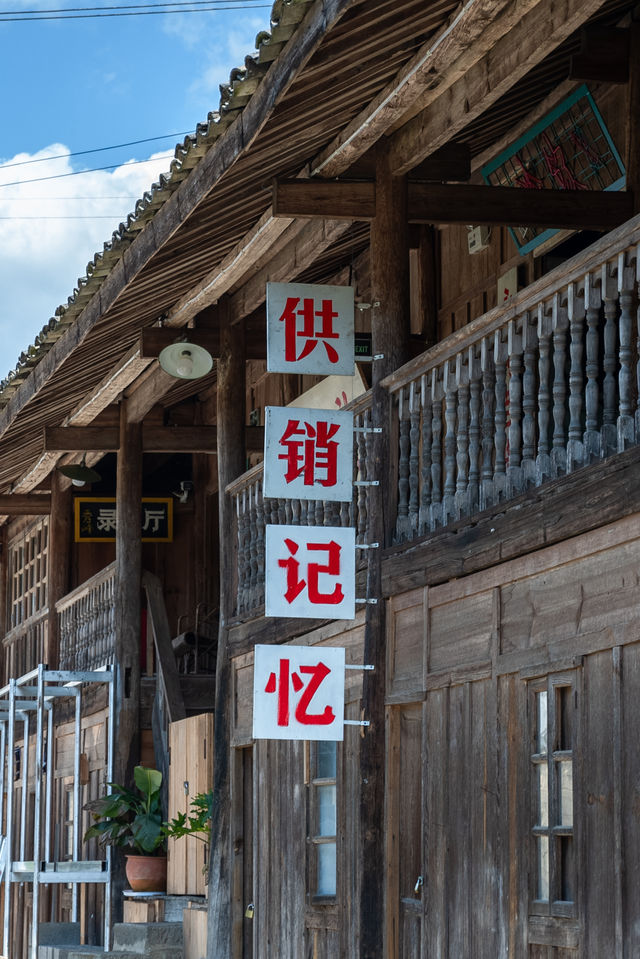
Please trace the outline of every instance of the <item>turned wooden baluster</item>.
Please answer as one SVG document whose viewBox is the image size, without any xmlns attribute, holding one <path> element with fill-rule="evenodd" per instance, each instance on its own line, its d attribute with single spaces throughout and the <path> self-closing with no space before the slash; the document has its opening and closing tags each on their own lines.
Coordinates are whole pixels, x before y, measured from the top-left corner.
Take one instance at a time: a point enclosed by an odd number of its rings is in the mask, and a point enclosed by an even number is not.
<svg viewBox="0 0 640 959">
<path fill-rule="evenodd" d="M 616 277 L 608 264 L 604 264 L 601 271 L 601 289 L 604 302 L 605 323 L 604 327 L 603 360 L 604 378 L 602 390 L 603 409 L 602 414 L 601 447 L 603 457 L 611 454 L 617 451 L 617 375 L 618 368 L 617 351 L 618 286 Z"/>
<path fill-rule="evenodd" d="M 423 374 L 421 378 L 420 390 L 422 414 L 422 454 L 421 487 L 419 518 L 419 531 L 421 535 L 427 532 L 430 526 L 429 519 L 431 500 L 431 487 L 432 477 L 431 473 L 432 435 L 432 409 L 431 396 L 427 380 L 427 375 Z"/>
<path fill-rule="evenodd" d="M 494 483 L 501 485 L 500 477 L 504 476 L 506 469 L 506 460 L 505 456 L 506 446 L 506 365 L 507 359 L 506 344 L 502 341 L 501 331 L 496 331 L 494 338 L 495 399 L 495 412 L 494 421 L 495 437 L 494 444 L 495 448 Z"/>
<path fill-rule="evenodd" d="M 553 430 L 551 460 L 555 472 L 561 475 L 566 472 L 567 450 L 567 436 L 565 431 L 566 413 L 567 387 L 565 379 L 566 348 L 568 317 L 566 304 L 561 303 L 560 297 L 557 293 L 553 298 L 551 319 L 553 350 L 553 362 L 554 374 L 552 391 L 553 399 Z"/>
<path fill-rule="evenodd" d="M 468 348 L 468 363 L 470 398 L 469 403 L 469 462 L 468 485 L 468 511 L 474 511 L 478 508 L 479 500 L 480 465 L 481 432 L 480 411 L 481 407 L 482 373 L 481 363 L 477 351 L 477 346 L 473 345 Z"/>
<path fill-rule="evenodd" d="M 600 369 L 599 362 L 599 329 L 601 298 L 599 284 L 590 273 L 585 276 L 585 300 L 587 327 L 586 340 L 586 369 L 587 381 L 585 391 L 585 415 L 586 413 L 584 440 L 586 461 L 601 454 L 601 438 L 598 429 L 598 416 L 600 399 L 599 376 Z"/>
<path fill-rule="evenodd" d="M 567 449 L 567 471 L 571 471 L 576 465 L 582 465 L 584 458 L 582 419 L 583 411 L 584 378 L 583 373 L 583 361 L 584 349 L 583 345 L 584 327 L 584 301 L 578 295 L 577 290 L 574 284 L 570 284 L 568 288 L 567 308 L 568 312 L 570 340 L 569 409 L 570 414 Z"/>
<path fill-rule="evenodd" d="M 536 386 L 536 362 L 538 346 L 537 327 L 537 316 L 535 320 L 527 313 L 523 317 L 522 340 L 523 346 L 524 368 L 522 383 L 522 407 L 523 411 L 522 430 L 522 461 L 525 483 L 535 483 L 536 427 L 537 395 Z"/>
<path fill-rule="evenodd" d="M 551 448 L 550 436 L 551 410 L 551 359 L 550 354 L 552 322 L 552 313 L 546 313 L 544 304 L 540 303 L 538 307 L 537 333 L 539 346 L 538 366 L 538 440 L 536 462 L 536 481 L 539 485 L 551 472 L 550 452 Z"/>
<path fill-rule="evenodd" d="M 508 349 L 510 373 L 509 388 L 509 474 L 517 489 L 520 485 L 520 474 L 513 471 L 520 469 L 522 455 L 522 373 L 523 369 L 522 356 L 522 335 L 518 332 L 516 319 L 508 323 Z M 522 321 L 524 325 L 527 321 L 526 315 Z"/>
<path fill-rule="evenodd" d="M 396 528 L 396 541 L 401 542 L 408 538 L 409 528 L 408 510 L 409 494 L 409 469 L 410 427 L 409 412 L 405 397 L 405 391 L 403 387 L 397 393 L 399 433 L 398 472 L 398 498 Z"/>
<path fill-rule="evenodd" d="M 480 500 L 480 508 L 484 509 L 493 501 L 494 447 L 494 435 L 495 425 L 494 416 L 496 395 L 495 390 L 495 376 L 493 354 L 493 339 L 486 338 L 481 341 L 480 354 L 480 360 L 482 375 L 482 413 L 481 432 L 482 458 Z"/>
<path fill-rule="evenodd" d="M 246 609 L 247 599 L 247 527 L 246 504 L 247 493 L 244 489 L 238 496 L 237 500 L 238 504 L 238 523 L 239 537 L 238 560 L 239 569 L 238 580 L 238 609 L 240 613 Z"/>
<path fill-rule="evenodd" d="M 263 494 L 263 480 L 259 479 L 256 485 L 256 521 L 257 543 L 257 594 L 256 601 L 258 605 L 264 603 L 265 575 L 265 510 Z"/>
<path fill-rule="evenodd" d="M 470 395 L 468 371 L 464 362 L 465 354 L 461 352 L 456 357 L 457 409 L 456 451 L 456 507 L 458 511 L 466 509 L 466 497 L 468 485 L 469 465 L 469 401 Z"/>
<path fill-rule="evenodd" d="M 617 421 L 617 450 L 622 451 L 635 442 L 632 396 L 632 366 L 633 356 L 631 347 L 632 331 L 632 310 L 634 295 L 634 278 L 633 261 L 629 262 L 626 254 L 620 253 L 618 260 L 617 278 L 620 298 L 619 341 L 619 352 L 620 368 L 618 378 L 619 406 L 619 415 Z"/>
<path fill-rule="evenodd" d="M 419 516 L 419 487 L 420 483 L 419 468 L 420 444 L 420 421 L 421 411 L 417 393 L 418 382 L 412 381 L 409 388 L 410 444 L 409 469 L 409 523 L 411 534 L 415 536 L 418 530 Z"/>
<path fill-rule="evenodd" d="M 437 518 L 442 516 L 440 507 L 442 495 L 442 392 L 437 370 L 433 369 L 431 383 L 432 417 L 431 473 L 431 498 L 432 502 L 431 509 L 431 528 L 433 529 Z"/>
<path fill-rule="evenodd" d="M 455 513 L 456 465 L 457 438 L 456 434 L 457 412 L 457 382 L 448 360 L 443 367 L 444 413 L 445 426 L 444 443 L 444 475 L 442 505 L 442 523 L 446 524 Z"/>
<path fill-rule="evenodd" d="M 249 513 L 249 605 L 251 609 L 257 604 L 257 588 L 258 584 L 257 531 L 256 503 L 257 493 L 257 482 L 250 486 L 248 491 Z"/>
</svg>

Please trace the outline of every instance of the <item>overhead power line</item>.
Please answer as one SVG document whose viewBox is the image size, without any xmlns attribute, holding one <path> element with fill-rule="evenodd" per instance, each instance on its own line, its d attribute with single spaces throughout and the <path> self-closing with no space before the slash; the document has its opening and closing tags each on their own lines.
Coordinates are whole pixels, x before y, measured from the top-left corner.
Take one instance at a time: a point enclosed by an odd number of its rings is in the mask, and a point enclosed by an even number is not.
<svg viewBox="0 0 640 959">
<path fill-rule="evenodd" d="M 57 12 L 29 11 L 26 16 L 24 11 L 0 11 L 0 22 L 28 22 L 50 20 L 89 19 L 96 18 L 194 13 L 242 10 L 270 9 L 272 4 L 254 3 L 241 0 L 237 3 L 232 0 L 222 0 L 223 5 L 217 5 L 218 0 L 168 0 L 164 3 L 102 8 L 63 8 Z M 86 10 L 92 12 L 72 12 L 77 10 Z M 148 9 L 148 7 L 159 8 L 161 9 Z M 103 9 L 109 12 L 98 12 Z"/>
<path fill-rule="evenodd" d="M 84 170 L 74 171 L 59 174 L 25 180 L 10 181 L 5 183 L 0 183 L 0 188 L 11 186 L 22 185 L 28 183 L 35 183 L 48 181 L 63 178 L 82 175 L 87 173 L 98 172 L 158 161 L 159 160 L 173 158 L 174 153 L 169 153 L 164 156 L 160 156 L 143 160 L 134 160 L 124 163 L 116 163 L 96 168 L 92 168 Z"/>
<path fill-rule="evenodd" d="M 36 163 L 46 162 L 71 157 L 109 151 L 166 139 L 177 139 L 189 135 L 193 135 L 193 131 L 187 131 L 182 133 L 175 133 L 146 138 L 98 148 L 89 149 L 44 157 L 40 157 L 22 161 L 17 161 L 1 165 L 1 169 L 6 169 Z"/>
</svg>

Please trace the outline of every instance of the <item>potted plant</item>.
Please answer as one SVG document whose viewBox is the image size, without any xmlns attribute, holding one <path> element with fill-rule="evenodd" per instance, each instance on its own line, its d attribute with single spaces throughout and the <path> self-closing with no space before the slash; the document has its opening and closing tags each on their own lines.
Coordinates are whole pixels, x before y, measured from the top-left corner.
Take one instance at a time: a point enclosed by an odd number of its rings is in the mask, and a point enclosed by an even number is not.
<svg viewBox="0 0 640 959">
<path fill-rule="evenodd" d="M 90 801 L 84 808 L 89 811 L 94 821 L 84 836 L 85 841 L 96 837 L 100 845 L 111 845 L 130 850 L 126 857 L 126 875 L 132 889 L 139 892 L 162 891 L 166 889 L 167 862 L 165 844 L 166 832 L 162 817 L 161 798 L 162 772 L 137 765 L 134 770 L 135 790 L 113 783 L 108 784 L 111 791 L 106 795 Z"/>
<path fill-rule="evenodd" d="M 206 884 L 208 880 L 207 862 L 208 858 L 208 848 L 211 836 L 211 824 L 213 812 L 213 791 L 196 794 L 191 801 L 190 816 L 185 812 L 179 812 L 175 818 L 165 824 L 165 833 L 168 838 L 179 839 L 185 836 L 192 836 L 206 844 L 207 848 L 203 869 Z"/>
</svg>

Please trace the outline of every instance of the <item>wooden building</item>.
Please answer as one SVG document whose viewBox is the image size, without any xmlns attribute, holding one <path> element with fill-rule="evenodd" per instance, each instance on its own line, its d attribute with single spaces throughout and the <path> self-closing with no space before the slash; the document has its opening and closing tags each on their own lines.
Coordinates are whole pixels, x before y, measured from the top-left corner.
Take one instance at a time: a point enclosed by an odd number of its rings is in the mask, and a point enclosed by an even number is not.
<svg viewBox="0 0 640 959">
<path fill-rule="evenodd" d="M 113 663 L 113 710 L 100 688 L 85 697 L 81 722 L 83 778 L 75 806 L 96 794 L 106 777 L 108 716 L 114 720 L 113 776 L 125 780 L 142 757 L 168 770 L 168 724 L 215 708 L 215 813 L 210 863 L 208 953 L 212 959 L 602 959 L 640 956 L 640 906 L 634 890 L 640 859 L 638 719 L 640 506 L 639 148 L 640 46 L 635 4 L 623 0 L 432 0 L 275 0 L 271 29 L 222 92 L 220 108 L 177 148 L 170 173 L 142 199 L 0 390 L 0 468 L 5 684 L 38 669 L 82 671 Z M 357 488 L 351 504 L 263 498 L 262 447 L 265 406 L 291 403 L 319 384 L 310 378 L 265 372 L 265 283 L 291 280 L 354 286 L 358 332 L 370 333 L 376 361 L 362 364 L 347 403 L 360 427 L 383 430 L 355 435 L 357 474 L 381 485 Z M 370 722 L 336 745 L 252 740 L 253 648 L 265 643 L 343 646 L 349 663 L 374 665 L 374 673 L 349 672 L 345 715 Z M 357 568 L 358 596 L 376 600 L 347 622 L 266 618 L 264 611 L 266 524 L 354 526 L 359 544 L 379 542 Z M 65 842 L 72 816 L 71 709 L 54 707 L 52 775 L 58 860 L 75 859 Z M 35 904 L 42 920 L 80 917 L 86 941 L 99 941 L 105 886 L 83 882 L 75 905 L 46 886 Z M 176 379 L 157 364 L 160 350 L 182 339 L 206 347 L 216 364 L 202 379 Z M 18 877 L 10 911 L 15 957 L 27 954 L 33 886 Z M 173 535 L 141 537 L 141 501 L 156 499 L 173 505 Z M 102 541 L 91 533 L 90 501 L 117 514 L 116 535 Z M 72 487 L 59 467 L 83 462 L 101 477 L 82 491 Z M 8 752 L 17 809 L 37 829 Z M 36 859 L 13 833 L 14 860 Z M 116 916 L 121 886 L 117 867 L 109 885 Z"/>
</svg>

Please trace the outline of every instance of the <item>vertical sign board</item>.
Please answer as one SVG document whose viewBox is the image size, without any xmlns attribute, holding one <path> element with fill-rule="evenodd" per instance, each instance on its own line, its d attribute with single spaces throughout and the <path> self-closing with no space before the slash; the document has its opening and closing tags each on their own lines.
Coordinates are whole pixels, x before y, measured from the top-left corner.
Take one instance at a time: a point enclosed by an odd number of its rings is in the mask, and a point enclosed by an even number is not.
<svg viewBox="0 0 640 959">
<path fill-rule="evenodd" d="M 271 372 L 300 373 L 324 376 L 332 374 L 353 375 L 355 370 L 354 347 L 354 287 L 288 283 L 268 283 L 266 296 L 267 318 L 267 370 Z"/>
<path fill-rule="evenodd" d="M 253 738 L 343 741 L 344 727 L 345 648 L 324 647 L 256 645 L 254 664 Z"/>
<path fill-rule="evenodd" d="M 355 619 L 355 530 L 350 527 L 315 527 L 276 525 L 268 525 L 265 530 L 266 536 L 265 615 L 273 617 Z"/>
<path fill-rule="evenodd" d="M 325 411 L 316 409 L 267 407 L 265 419 L 264 480 L 264 496 L 270 498 L 318 499 L 336 501 L 351 501 L 353 488 L 353 414 L 347 411 Z"/>
</svg>

